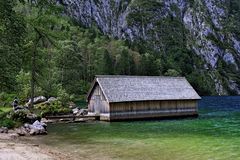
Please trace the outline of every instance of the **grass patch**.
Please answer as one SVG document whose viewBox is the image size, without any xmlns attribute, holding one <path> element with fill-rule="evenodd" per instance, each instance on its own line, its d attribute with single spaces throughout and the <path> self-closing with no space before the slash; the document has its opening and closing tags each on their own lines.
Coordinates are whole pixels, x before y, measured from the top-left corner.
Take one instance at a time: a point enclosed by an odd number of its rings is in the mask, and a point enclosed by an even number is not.
<svg viewBox="0 0 240 160">
<path fill-rule="evenodd" d="M 8 112 L 12 110 L 12 108 L 10 107 L 4 107 L 0 106 L 0 113 L 3 112 Z"/>
</svg>

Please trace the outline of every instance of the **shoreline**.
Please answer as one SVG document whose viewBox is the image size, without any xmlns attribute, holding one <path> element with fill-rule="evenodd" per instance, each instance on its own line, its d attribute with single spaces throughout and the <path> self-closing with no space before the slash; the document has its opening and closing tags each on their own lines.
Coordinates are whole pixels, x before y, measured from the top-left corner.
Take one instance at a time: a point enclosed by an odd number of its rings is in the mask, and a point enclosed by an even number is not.
<svg viewBox="0 0 240 160">
<path fill-rule="evenodd" d="M 0 160 L 30 160 L 28 159 L 35 160 L 67 160 L 74 159 L 74 158 L 67 154 L 65 154 L 48 146 L 44 145 L 35 144 L 30 141 L 24 141 L 24 138 L 22 139 L 19 137 L 10 133 L 6 134 L 7 133 L 1 133 L 0 136 Z"/>
</svg>

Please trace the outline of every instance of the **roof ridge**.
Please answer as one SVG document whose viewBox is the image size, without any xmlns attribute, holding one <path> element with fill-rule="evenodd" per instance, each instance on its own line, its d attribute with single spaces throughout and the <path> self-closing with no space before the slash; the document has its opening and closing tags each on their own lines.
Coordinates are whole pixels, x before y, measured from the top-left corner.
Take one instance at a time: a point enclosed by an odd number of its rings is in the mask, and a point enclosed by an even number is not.
<svg viewBox="0 0 240 160">
<path fill-rule="evenodd" d="M 166 78 L 181 79 L 185 79 L 185 77 L 181 77 L 177 76 L 179 77 L 169 76 L 145 76 L 131 75 L 95 75 L 96 78 Z"/>
</svg>

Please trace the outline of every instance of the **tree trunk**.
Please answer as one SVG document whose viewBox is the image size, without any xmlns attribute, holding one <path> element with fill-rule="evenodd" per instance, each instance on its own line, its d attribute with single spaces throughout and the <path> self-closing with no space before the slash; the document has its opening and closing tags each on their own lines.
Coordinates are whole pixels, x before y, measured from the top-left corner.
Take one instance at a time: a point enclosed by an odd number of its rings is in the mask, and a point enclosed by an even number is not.
<svg viewBox="0 0 240 160">
<path fill-rule="evenodd" d="M 33 50 L 32 55 L 32 61 L 31 76 L 31 95 L 30 108 L 33 108 L 33 104 L 35 93 L 35 88 L 36 72 L 36 58 L 37 50 L 37 46 L 41 38 L 41 36 L 37 31 L 36 39 Z"/>
<path fill-rule="evenodd" d="M 36 74 L 35 71 L 36 57 L 36 48 L 35 46 L 32 57 L 32 61 L 31 76 L 31 100 L 30 107 L 33 108 L 33 104 L 35 92 L 35 78 Z"/>
</svg>

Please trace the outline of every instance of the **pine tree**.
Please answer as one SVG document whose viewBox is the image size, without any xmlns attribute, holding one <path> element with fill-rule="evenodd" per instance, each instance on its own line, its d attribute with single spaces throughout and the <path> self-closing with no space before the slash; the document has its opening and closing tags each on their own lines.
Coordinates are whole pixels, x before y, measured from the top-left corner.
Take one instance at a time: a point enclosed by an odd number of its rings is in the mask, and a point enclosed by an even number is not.
<svg viewBox="0 0 240 160">
<path fill-rule="evenodd" d="M 21 14 L 17 14 L 14 9 L 15 3 L 16 5 L 15 1 L 11 0 L 7 0 L 5 1 L 0 1 L 0 91 L 14 91 L 16 88 L 15 83 L 16 85 L 16 81 L 15 78 L 18 73 L 20 70 L 22 64 L 23 54 L 23 42 L 25 34 L 25 23 Z"/>
</svg>

